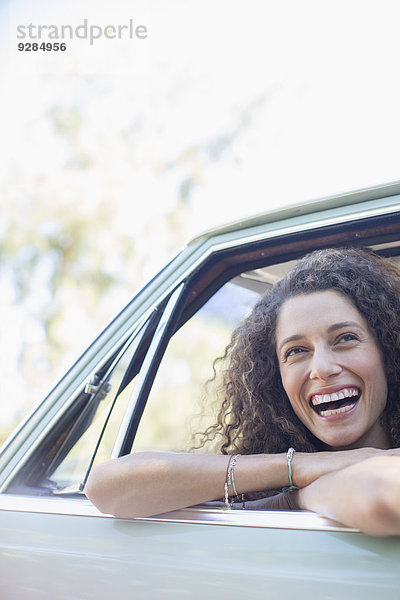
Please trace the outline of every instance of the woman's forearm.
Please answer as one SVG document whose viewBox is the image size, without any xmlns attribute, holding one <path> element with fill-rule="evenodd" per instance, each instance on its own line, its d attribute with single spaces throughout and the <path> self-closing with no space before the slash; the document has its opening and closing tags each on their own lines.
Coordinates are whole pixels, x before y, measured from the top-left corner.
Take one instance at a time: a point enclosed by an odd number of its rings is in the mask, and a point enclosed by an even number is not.
<svg viewBox="0 0 400 600">
<path fill-rule="evenodd" d="M 359 529 L 365 533 L 376 536 L 400 535 L 400 456 L 386 455 L 373 457 L 345 468 L 323 476 L 299 491 L 297 499 L 300 508 L 310 510 L 354 528 Z"/>
<path fill-rule="evenodd" d="M 123 517 L 148 516 L 222 498 L 224 494 L 224 487 L 229 456 L 223 455 L 183 454 L 147 452 L 133 454 L 98 465 L 92 470 L 85 489 L 86 495 L 101 511 Z M 283 487 L 289 485 L 286 454 L 266 455 L 240 455 L 235 468 L 235 483 L 238 493 Z M 233 495 L 232 486 L 229 493 Z"/>
</svg>

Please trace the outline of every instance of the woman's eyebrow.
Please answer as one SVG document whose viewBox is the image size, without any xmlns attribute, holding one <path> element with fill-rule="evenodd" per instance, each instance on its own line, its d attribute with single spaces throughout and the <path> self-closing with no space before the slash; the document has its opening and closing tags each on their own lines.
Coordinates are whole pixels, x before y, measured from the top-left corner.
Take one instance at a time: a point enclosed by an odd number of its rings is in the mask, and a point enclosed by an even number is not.
<svg viewBox="0 0 400 600">
<path fill-rule="evenodd" d="M 360 329 L 362 329 L 363 328 L 361 324 L 355 321 L 343 321 L 345 322 L 341 322 L 333 324 L 329 327 L 328 327 L 327 331 L 328 333 L 338 330 L 336 329 L 340 329 L 348 327 L 356 327 Z"/>
</svg>

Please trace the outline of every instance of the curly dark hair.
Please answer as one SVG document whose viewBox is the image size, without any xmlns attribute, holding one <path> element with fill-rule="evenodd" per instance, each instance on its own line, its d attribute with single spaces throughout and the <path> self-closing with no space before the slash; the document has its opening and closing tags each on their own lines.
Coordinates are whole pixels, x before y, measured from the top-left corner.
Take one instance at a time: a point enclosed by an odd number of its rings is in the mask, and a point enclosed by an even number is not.
<svg viewBox="0 0 400 600">
<path fill-rule="evenodd" d="M 296 416 L 282 385 L 275 347 L 275 331 L 280 308 L 286 300 L 297 295 L 326 290 L 334 290 L 349 298 L 366 320 L 375 335 L 383 356 L 388 385 L 387 405 L 382 420 L 392 446 L 400 446 L 400 270 L 391 260 L 380 256 L 370 250 L 350 247 L 318 250 L 303 257 L 287 275 L 272 287 L 257 303 L 250 314 L 234 332 L 224 355 L 214 362 L 227 364 L 222 373 L 220 391 L 223 399 L 216 424 L 208 428 L 202 441 L 223 437 L 220 451 L 224 454 L 236 452 L 246 454 L 285 452 L 290 445 L 300 451 L 311 452 L 325 449 L 324 444 L 311 433 Z"/>
</svg>

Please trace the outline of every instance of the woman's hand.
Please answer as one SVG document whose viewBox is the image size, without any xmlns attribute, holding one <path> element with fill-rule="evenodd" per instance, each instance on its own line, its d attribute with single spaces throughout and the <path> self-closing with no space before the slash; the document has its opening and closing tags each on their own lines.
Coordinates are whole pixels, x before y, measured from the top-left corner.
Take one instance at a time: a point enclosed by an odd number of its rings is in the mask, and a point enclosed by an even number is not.
<svg viewBox="0 0 400 600">
<path fill-rule="evenodd" d="M 322 476 L 297 492 L 297 501 L 300 508 L 313 511 L 351 527 L 359 529 L 365 533 L 376 536 L 400 535 L 400 461 L 399 450 L 394 451 L 382 451 L 374 456 L 360 460 L 352 465 Z"/>
<path fill-rule="evenodd" d="M 361 449 L 346 450 L 329 452 L 307 453 L 295 453 L 292 460 L 293 478 L 294 484 L 301 488 L 307 486 L 324 475 L 338 471 L 371 458 L 381 456 L 400 456 L 400 448 L 386 450 L 371 448 L 359 448 Z"/>
</svg>

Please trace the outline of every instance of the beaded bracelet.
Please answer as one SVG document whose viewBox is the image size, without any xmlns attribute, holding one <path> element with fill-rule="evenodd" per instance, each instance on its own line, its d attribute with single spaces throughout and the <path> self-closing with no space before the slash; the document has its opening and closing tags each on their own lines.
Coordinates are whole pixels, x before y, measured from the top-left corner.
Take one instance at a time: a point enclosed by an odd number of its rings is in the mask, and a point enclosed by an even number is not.
<svg viewBox="0 0 400 600">
<path fill-rule="evenodd" d="M 288 466 L 289 480 L 289 486 L 282 488 L 283 493 L 284 492 L 297 490 L 300 488 L 299 487 L 293 484 L 292 466 L 291 465 L 293 454 L 295 453 L 295 449 L 292 447 L 290 447 L 287 452 L 286 457 Z"/>
<path fill-rule="evenodd" d="M 234 496 L 239 496 L 236 488 L 234 476 L 234 469 L 238 458 L 241 454 L 238 454 L 230 456 L 227 467 L 226 478 L 224 486 L 225 495 L 224 493 L 226 509 L 230 510 L 233 505 L 233 501 L 229 501 L 229 486 L 232 485 L 234 493 Z M 244 494 L 241 494 L 242 504 L 242 508 L 245 508 Z"/>
</svg>

